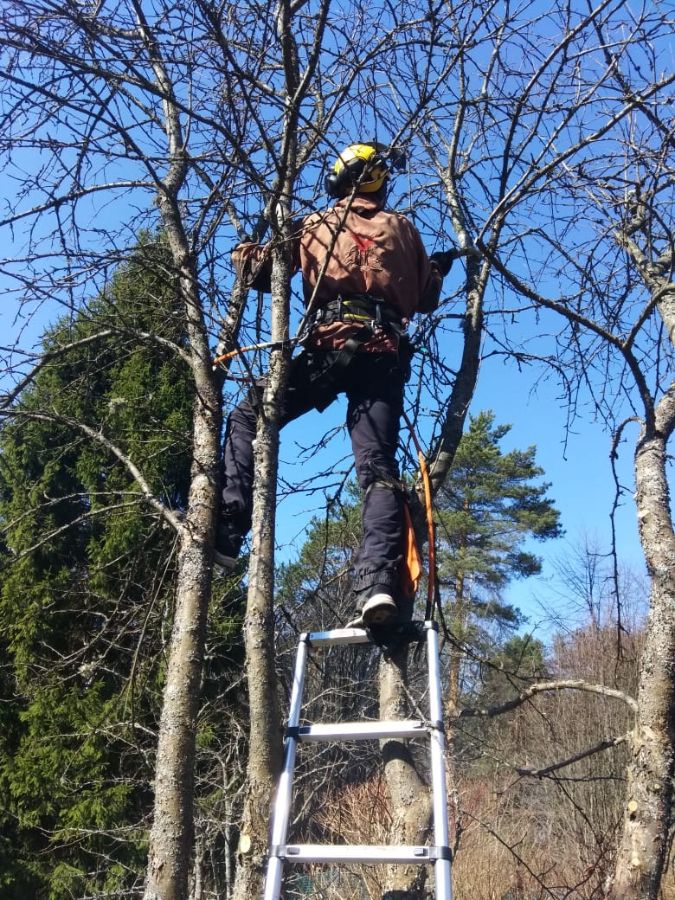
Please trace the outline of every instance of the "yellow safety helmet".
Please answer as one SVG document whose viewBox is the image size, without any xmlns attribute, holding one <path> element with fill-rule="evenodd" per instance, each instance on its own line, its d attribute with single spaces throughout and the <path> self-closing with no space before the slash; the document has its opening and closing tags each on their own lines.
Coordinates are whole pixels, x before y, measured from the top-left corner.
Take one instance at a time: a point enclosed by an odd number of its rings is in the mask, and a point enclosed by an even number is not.
<svg viewBox="0 0 675 900">
<path fill-rule="evenodd" d="M 374 143 L 356 143 L 350 145 L 340 153 L 330 173 L 325 177 L 325 189 L 330 197 L 337 198 L 345 196 L 355 188 L 357 192 L 374 193 L 380 189 L 390 174 L 383 152 L 385 148 L 381 145 Z"/>
</svg>

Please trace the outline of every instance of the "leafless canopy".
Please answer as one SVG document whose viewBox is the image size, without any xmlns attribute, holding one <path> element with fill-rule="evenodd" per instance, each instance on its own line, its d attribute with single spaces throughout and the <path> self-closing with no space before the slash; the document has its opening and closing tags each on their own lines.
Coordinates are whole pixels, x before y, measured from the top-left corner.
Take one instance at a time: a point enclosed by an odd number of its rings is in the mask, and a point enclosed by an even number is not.
<svg viewBox="0 0 675 900">
<path fill-rule="evenodd" d="M 5 195 L 0 221 L 5 236 L 0 278 L 15 327 L 5 349 L 4 417 L 46 417 L 103 447 L 133 478 L 145 508 L 175 529 L 178 539 L 177 590 L 158 752 L 155 817 L 147 897 L 176 898 L 184 893 L 192 844 L 195 737 L 217 503 L 222 384 L 210 365 L 214 346 L 291 337 L 301 317 L 301 303 L 289 286 L 292 222 L 318 203 L 325 164 L 346 141 L 374 138 L 407 148 L 410 173 L 397 181 L 392 198 L 418 225 L 431 251 L 456 243 L 460 254 L 438 315 L 414 327 L 414 336 L 427 352 L 417 356 L 410 394 L 413 417 L 429 444 L 433 489 L 441 486 L 456 450 L 482 362 L 509 360 L 519 366 L 536 365 L 559 379 L 571 420 L 587 409 L 615 432 L 615 452 L 634 420 L 640 431 L 635 454 L 638 514 L 653 590 L 633 749 L 641 764 L 629 772 L 628 789 L 639 810 L 627 815 L 618 858 L 617 896 L 656 896 L 666 857 L 665 823 L 672 794 L 673 561 L 675 549 L 666 475 L 667 445 L 675 424 L 672 358 L 675 325 L 672 84 L 668 47 L 673 25 L 669 4 L 603 0 L 597 3 L 436 3 L 299 0 L 224 2 L 6 0 L 1 13 L 0 165 Z M 162 344 L 187 366 L 193 391 L 192 474 L 186 508 L 179 517 L 151 488 L 142 459 L 126 452 L 110 424 L 22 406 L 23 393 L 38 373 L 58 363 L 80 339 L 74 331 L 41 357 L 29 346 L 44 323 L 84 316 L 144 232 L 167 243 L 166 276 L 180 302 L 181 340 L 138 328 L 113 313 L 88 340 L 94 347 L 120 335 L 128 342 Z M 273 517 L 277 483 L 278 431 L 274 412 L 282 398 L 289 354 L 287 346 L 240 364 L 225 390 L 226 405 L 263 365 L 272 372 L 260 434 L 255 522 L 246 635 L 249 654 L 252 718 L 264 722 L 264 738 L 251 731 L 251 761 L 263 760 L 256 812 L 266 818 L 279 734 L 278 707 L 264 700 L 275 680 L 273 649 Z M 272 239 L 274 267 L 270 308 L 233 281 L 228 252 L 244 234 Z M 421 787 L 411 760 L 388 765 L 391 794 L 401 807 L 407 789 Z M 403 692 L 391 686 L 404 670 L 394 665 L 382 695 L 383 706 L 401 707 Z M 260 872 L 243 864 L 238 897 L 250 896 Z M 635 856 L 638 844 L 654 850 Z"/>
</svg>

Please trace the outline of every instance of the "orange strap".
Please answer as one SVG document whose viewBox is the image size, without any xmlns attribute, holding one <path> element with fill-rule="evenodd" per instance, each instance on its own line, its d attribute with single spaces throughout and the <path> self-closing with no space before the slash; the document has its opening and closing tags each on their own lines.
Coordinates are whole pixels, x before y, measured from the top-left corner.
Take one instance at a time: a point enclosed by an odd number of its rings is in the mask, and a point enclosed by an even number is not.
<svg viewBox="0 0 675 900">
<path fill-rule="evenodd" d="M 214 359 L 212 364 L 216 366 L 225 362 L 240 354 L 253 351 L 259 349 L 264 349 L 271 344 L 276 342 L 267 342 L 269 343 L 250 345 L 243 347 L 237 348 L 225 354 L 218 356 Z"/>
<path fill-rule="evenodd" d="M 408 503 L 404 500 L 403 508 L 404 520 L 404 537 L 405 549 L 400 571 L 400 585 L 407 597 L 415 597 L 422 571 L 422 561 L 416 539 Z"/>
<path fill-rule="evenodd" d="M 435 535 L 430 478 L 425 456 L 408 415 L 403 411 L 403 417 L 406 423 L 417 451 L 424 491 L 426 520 L 427 522 L 429 565 L 427 596 L 429 608 L 432 611 L 435 598 L 436 556 Z"/>
<path fill-rule="evenodd" d="M 418 449 L 418 456 L 424 489 L 426 518 L 427 519 L 429 564 L 428 587 L 427 597 L 429 605 L 432 610 L 435 597 L 436 556 L 435 535 L 435 527 L 433 519 L 433 514 L 430 479 L 425 457 L 421 449 Z"/>
<path fill-rule="evenodd" d="M 242 353 L 248 352 L 257 349 L 257 345 L 249 345 L 249 346 L 236 349 L 222 355 L 216 357 L 213 361 L 213 365 L 216 366 L 229 360 Z"/>
</svg>

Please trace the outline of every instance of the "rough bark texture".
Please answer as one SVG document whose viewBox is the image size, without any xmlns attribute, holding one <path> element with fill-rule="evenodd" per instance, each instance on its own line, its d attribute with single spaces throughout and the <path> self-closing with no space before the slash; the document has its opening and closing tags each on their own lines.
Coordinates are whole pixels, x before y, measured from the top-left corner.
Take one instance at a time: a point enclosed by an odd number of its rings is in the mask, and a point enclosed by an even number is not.
<svg viewBox="0 0 675 900">
<path fill-rule="evenodd" d="M 243 899 L 259 894 L 267 849 L 269 825 L 269 813 L 281 760 L 281 714 L 279 709 L 274 651 L 273 583 L 274 537 L 274 515 L 276 496 L 278 445 L 278 424 L 274 420 L 261 419 L 257 435 L 255 453 L 256 477 L 256 498 L 253 522 L 253 546 L 249 571 L 249 585 L 246 620 L 244 625 L 250 714 L 248 779 L 239 847 L 239 861 L 233 897 Z M 270 371 L 270 387 L 266 394 L 265 408 L 271 413 L 268 404 L 276 392 L 279 372 Z"/>
<path fill-rule="evenodd" d="M 179 562 L 180 574 L 161 721 L 156 765 L 154 822 L 150 838 L 146 900 L 180 900 L 185 894 L 192 839 L 192 812 L 196 724 L 199 702 L 206 616 L 210 583 L 210 571 L 208 541 L 191 536 L 190 527 L 198 534 L 207 535 L 209 531 L 207 524 L 193 519 L 184 530 Z M 208 509 L 214 507 L 210 485 L 193 485 L 193 502 L 201 507 L 199 520 L 209 515 Z"/>
<path fill-rule="evenodd" d="M 207 614 L 211 583 L 212 554 L 219 483 L 220 393 L 211 366 L 211 357 L 201 301 L 196 263 L 183 223 L 179 198 L 188 167 L 178 105 L 173 102 L 172 86 L 159 51 L 137 5 L 138 20 L 164 99 L 162 103 L 169 161 L 165 177 L 159 186 L 158 203 L 185 309 L 186 329 L 190 343 L 195 391 L 193 422 L 193 460 L 187 512 L 180 540 L 176 602 L 164 692 L 156 761 L 154 818 L 150 838 L 145 900 L 181 900 L 186 896 L 193 835 L 194 761 Z"/>
<path fill-rule="evenodd" d="M 429 789 L 418 772 L 407 743 L 395 740 L 385 740 L 381 747 L 394 817 L 390 841 L 395 844 L 424 844 L 429 834 L 432 805 Z M 407 650 L 403 650 L 382 661 L 380 668 L 380 714 L 383 719 L 407 718 L 408 714 L 405 696 Z M 422 897 L 427 875 L 426 866 L 390 866 L 386 886 L 388 891 L 412 892 L 406 896 Z"/>
<path fill-rule="evenodd" d="M 149 849 L 146 900 L 179 900 L 185 896 L 192 842 L 195 741 L 205 638 L 206 620 L 211 582 L 211 562 L 215 517 L 218 501 L 218 465 L 220 420 L 218 391 L 209 369 L 208 348 L 203 340 L 206 357 L 195 366 L 198 398 L 195 405 L 193 435 L 194 459 L 188 509 L 181 536 L 178 566 L 178 584 L 160 726 L 156 764 L 154 817 Z"/>
<path fill-rule="evenodd" d="M 613 900 L 656 900 L 667 860 L 670 821 L 673 797 L 675 725 L 675 540 L 673 533 L 666 470 L 666 435 L 672 431 L 672 403 L 667 396 L 658 411 L 654 428 L 645 428 L 638 443 L 635 458 L 638 516 L 641 540 L 652 582 L 651 599 L 638 695 L 638 714 L 632 741 L 631 760 L 627 770 L 627 787 L 622 836 L 618 847 L 617 864 L 608 896 Z"/>
<path fill-rule="evenodd" d="M 246 900 L 260 895 L 268 846 L 270 812 L 282 758 L 282 723 L 278 697 L 274 646 L 274 542 L 279 440 L 279 422 L 287 376 L 289 359 L 286 351 L 278 351 L 272 358 L 255 445 L 255 480 L 251 556 L 245 634 L 250 715 L 249 750 L 246 793 L 233 900 Z M 272 339 L 276 341 L 287 337 L 291 269 L 289 260 L 280 252 L 274 259 L 272 277 Z"/>
</svg>

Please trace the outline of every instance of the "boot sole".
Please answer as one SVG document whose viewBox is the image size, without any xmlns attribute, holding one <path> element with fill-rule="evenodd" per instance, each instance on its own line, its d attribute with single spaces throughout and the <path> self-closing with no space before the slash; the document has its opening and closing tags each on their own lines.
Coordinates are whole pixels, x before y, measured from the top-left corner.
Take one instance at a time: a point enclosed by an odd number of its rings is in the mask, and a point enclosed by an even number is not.
<svg viewBox="0 0 675 900">
<path fill-rule="evenodd" d="M 365 626 L 380 625 L 393 621 L 398 615 L 398 609 L 393 599 L 389 595 L 381 594 L 370 598 L 364 605 L 361 614 L 361 618 Z"/>
</svg>

